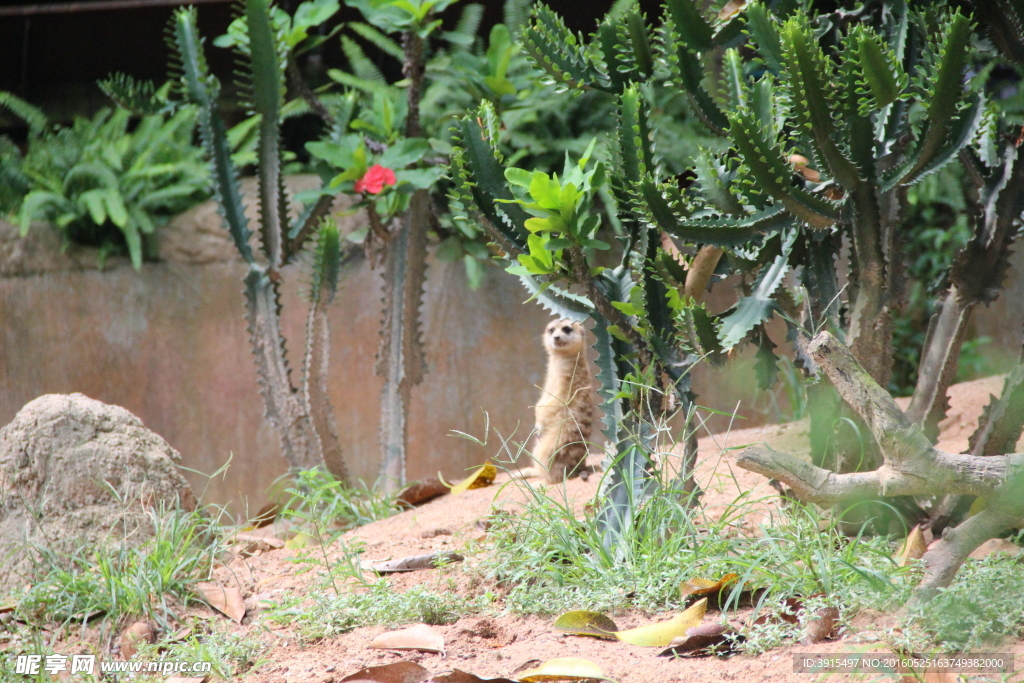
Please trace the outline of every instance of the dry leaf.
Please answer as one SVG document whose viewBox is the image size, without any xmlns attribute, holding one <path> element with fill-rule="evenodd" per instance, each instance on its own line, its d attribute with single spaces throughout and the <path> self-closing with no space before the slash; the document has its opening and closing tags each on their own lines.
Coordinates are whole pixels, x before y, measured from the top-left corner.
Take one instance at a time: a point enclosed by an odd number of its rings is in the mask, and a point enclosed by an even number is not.
<svg viewBox="0 0 1024 683">
<path fill-rule="evenodd" d="M 165 683 L 205 683 L 209 680 L 209 676 L 197 677 L 177 677 L 175 676 L 165 679 Z"/>
<path fill-rule="evenodd" d="M 803 602 L 799 597 L 793 596 L 785 599 L 781 610 L 777 613 L 761 615 L 754 620 L 752 625 L 756 626 L 771 623 L 775 623 L 784 622 L 792 624 L 798 624 L 799 620 L 798 613 L 803 610 Z"/>
<path fill-rule="evenodd" d="M 441 496 L 449 493 L 449 488 L 438 477 L 432 477 L 422 481 L 412 483 L 399 493 L 396 501 L 407 506 L 416 506 L 427 502 Z"/>
<path fill-rule="evenodd" d="M 251 528 L 256 529 L 271 525 L 281 511 L 281 507 L 278 503 L 270 502 L 263 506 L 254 518 L 250 522 Z"/>
<path fill-rule="evenodd" d="M 518 673 L 518 680 L 524 683 L 531 683 L 539 681 L 567 681 L 593 679 L 610 680 L 604 676 L 603 672 L 598 665 L 586 659 L 573 657 L 548 660 L 535 668 Z"/>
<path fill-rule="evenodd" d="M 687 630 L 700 624 L 706 611 L 707 603 L 707 598 L 703 598 L 677 616 L 667 621 L 623 631 L 618 631 L 614 634 L 619 640 L 635 645 L 649 647 L 667 647 L 675 638 L 685 635 Z"/>
<path fill-rule="evenodd" d="M 991 539 L 982 544 L 969 555 L 970 558 L 979 559 L 995 553 L 1003 553 L 1011 555 L 1015 555 L 1020 554 L 1021 548 L 1006 539 Z"/>
<path fill-rule="evenodd" d="M 471 489 L 481 488 L 489 485 L 493 482 L 497 475 L 497 469 L 492 463 L 486 463 L 472 472 L 469 476 L 456 484 L 452 485 L 448 485 L 439 472 L 438 477 L 440 481 L 449 487 L 452 495 L 457 495 Z"/>
<path fill-rule="evenodd" d="M 719 20 L 726 21 L 732 18 L 747 6 L 747 0 L 729 0 L 721 10 L 718 15 Z"/>
<path fill-rule="evenodd" d="M 192 626 L 183 626 L 169 636 L 164 639 L 163 643 L 175 643 L 184 641 L 188 636 L 192 634 L 193 630 Z"/>
<path fill-rule="evenodd" d="M 807 622 L 804 635 L 800 641 L 803 645 L 815 644 L 821 642 L 826 639 L 832 637 L 839 623 L 839 612 L 837 607 L 826 607 L 817 611 L 811 619 Z"/>
<path fill-rule="evenodd" d="M 959 674 L 933 667 L 923 672 L 909 675 L 905 675 L 901 677 L 901 683 L 957 683 L 961 680 Z"/>
<path fill-rule="evenodd" d="M 684 636 L 673 640 L 667 649 L 658 656 L 697 657 L 709 656 L 713 654 L 724 655 L 735 653 L 735 645 L 745 639 L 729 626 L 720 623 L 708 622 L 687 630 Z"/>
<path fill-rule="evenodd" d="M 230 539 L 242 544 L 257 544 L 261 550 L 265 549 L 261 546 L 266 546 L 265 550 L 274 549 L 279 549 L 285 547 L 285 541 L 272 535 L 243 532 L 238 532 Z"/>
<path fill-rule="evenodd" d="M 285 542 L 284 546 L 289 549 L 301 549 L 318 544 L 316 538 L 302 531 L 298 531 L 294 536 Z"/>
<path fill-rule="evenodd" d="M 137 621 L 123 631 L 120 640 L 120 653 L 122 658 L 126 660 L 131 659 L 137 652 L 139 643 L 152 643 L 155 639 L 155 635 L 153 630 L 149 623 L 145 621 Z"/>
<path fill-rule="evenodd" d="M 896 555 L 897 562 L 899 566 L 906 566 L 911 562 L 919 559 L 923 556 L 927 549 L 922 528 L 919 525 L 912 528 L 900 549 Z"/>
<path fill-rule="evenodd" d="M 553 626 L 557 630 L 571 634 L 597 637 L 602 638 L 615 639 L 614 632 L 619 631 L 614 621 L 605 615 L 597 612 L 582 610 L 577 610 L 564 613 L 558 617 Z"/>
<path fill-rule="evenodd" d="M 739 574 L 729 573 L 717 581 L 696 577 L 682 582 L 680 588 L 681 598 L 684 599 L 690 596 L 706 596 L 719 593 L 727 587 L 736 582 Z"/>
<path fill-rule="evenodd" d="M 473 674 L 455 668 L 451 672 L 434 675 L 427 683 L 517 683 L 508 678 L 483 679 Z"/>
<path fill-rule="evenodd" d="M 416 624 L 407 628 L 382 634 L 373 639 L 367 647 L 378 649 L 405 650 L 415 650 L 444 654 L 444 636 L 434 628 L 426 624 Z"/>
<path fill-rule="evenodd" d="M 464 557 L 458 553 L 450 552 L 437 552 L 407 557 L 368 565 L 363 567 L 380 573 L 408 572 L 423 569 L 434 569 L 438 561 L 455 562 L 463 561 Z"/>
<path fill-rule="evenodd" d="M 381 666 L 364 668 L 342 679 L 339 683 L 345 683 L 357 681 L 367 681 L 375 683 L 420 683 L 430 678 L 430 672 L 425 668 L 413 662 L 404 661 Z"/>
<path fill-rule="evenodd" d="M 246 611 L 241 591 L 237 585 L 225 588 L 216 584 L 200 582 L 196 584 L 196 589 L 203 600 L 216 610 L 240 624 Z"/>
</svg>

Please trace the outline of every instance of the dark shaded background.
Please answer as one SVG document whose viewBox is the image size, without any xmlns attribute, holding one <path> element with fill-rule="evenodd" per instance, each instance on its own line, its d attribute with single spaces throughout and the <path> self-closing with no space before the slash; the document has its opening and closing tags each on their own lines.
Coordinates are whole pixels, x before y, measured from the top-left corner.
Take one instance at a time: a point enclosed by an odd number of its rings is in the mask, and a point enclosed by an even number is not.
<svg viewBox="0 0 1024 683">
<path fill-rule="evenodd" d="M 139 7 L 108 9 L 83 9 L 80 2 L 77 9 L 65 0 L 36 0 L 32 2 L 0 0 L 0 89 L 10 91 L 39 106 L 55 121 L 66 121 L 76 114 L 88 115 L 109 103 L 96 86 L 97 80 L 117 71 L 160 82 L 167 76 L 168 52 L 164 39 L 165 30 L 175 5 L 158 5 L 159 0 L 132 0 Z M 198 5 L 200 31 L 207 39 L 207 54 L 212 68 L 226 86 L 232 82 L 233 57 L 230 51 L 214 47 L 208 42 L 224 32 L 237 10 L 231 1 L 213 0 Z M 553 0 L 549 4 L 563 14 L 571 27 L 589 33 L 611 4 L 611 0 L 583 1 Z M 502 20 L 503 0 L 481 0 L 485 6 L 484 29 Z M 330 40 L 323 52 L 323 63 L 330 68 L 343 64 L 337 40 Z M 25 133 L 18 121 L 0 112 L 0 130 L 19 138 Z M 359 12 L 344 5 L 333 22 L 360 20 Z M 446 22 L 454 23 L 466 1 L 451 6 L 444 16 Z M 291 11 L 301 0 L 284 0 L 280 5 Z M 650 16 L 657 14 L 658 0 L 643 2 L 651 7 Z"/>
</svg>

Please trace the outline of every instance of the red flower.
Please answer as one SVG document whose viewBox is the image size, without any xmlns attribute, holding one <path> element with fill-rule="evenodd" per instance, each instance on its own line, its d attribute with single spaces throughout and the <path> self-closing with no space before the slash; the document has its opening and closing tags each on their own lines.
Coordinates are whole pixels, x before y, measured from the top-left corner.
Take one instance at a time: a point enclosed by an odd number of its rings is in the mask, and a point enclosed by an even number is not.
<svg viewBox="0 0 1024 683">
<path fill-rule="evenodd" d="M 387 186 L 395 185 L 397 183 L 395 174 L 391 169 L 375 164 L 367 170 L 363 177 L 356 181 L 354 188 L 356 192 L 367 192 L 371 194 L 378 194 Z"/>
</svg>

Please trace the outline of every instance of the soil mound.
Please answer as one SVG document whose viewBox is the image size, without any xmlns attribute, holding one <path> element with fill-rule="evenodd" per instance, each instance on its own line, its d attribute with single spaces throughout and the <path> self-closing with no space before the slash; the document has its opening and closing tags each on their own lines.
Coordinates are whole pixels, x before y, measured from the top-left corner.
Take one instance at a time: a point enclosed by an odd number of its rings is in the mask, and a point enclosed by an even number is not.
<svg viewBox="0 0 1024 683">
<path fill-rule="evenodd" d="M 194 494 L 176 466 L 181 457 L 162 437 L 147 429 L 137 417 L 122 407 L 105 404 L 80 394 L 62 395 L 42 395 L 22 408 L 13 421 L 0 431 L 0 585 L 8 585 L 31 572 L 34 546 L 62 553 L 116 539 L 136 546 L 152 536 L 152 525 L 148 509 L 178 505 L 194 510 Z"/>
</svg>

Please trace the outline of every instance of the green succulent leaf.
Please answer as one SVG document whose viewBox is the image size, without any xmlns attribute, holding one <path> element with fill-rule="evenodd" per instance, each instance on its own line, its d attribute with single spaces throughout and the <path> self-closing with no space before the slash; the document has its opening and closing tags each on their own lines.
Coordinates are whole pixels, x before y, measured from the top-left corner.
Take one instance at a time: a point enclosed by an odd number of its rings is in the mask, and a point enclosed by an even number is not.
<svg viewBox="0 0 1024 683">
<path fill-rule="evenodd" d="M 796 234 L 792 231 L 784 240 L 781 253 L 769 264 L 764 265 L 754 282 L 751 295 L 742 298 L 736 305 L 731 313 L 722 319 L 720 333 L 722 346 L 727 349 L 732 348 L 742 341 L 752 329 L 769 318 L 777 306 L 772 296 L 782 283 L 789 270 L 789 258 Z"/>
</svg>

